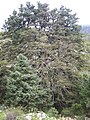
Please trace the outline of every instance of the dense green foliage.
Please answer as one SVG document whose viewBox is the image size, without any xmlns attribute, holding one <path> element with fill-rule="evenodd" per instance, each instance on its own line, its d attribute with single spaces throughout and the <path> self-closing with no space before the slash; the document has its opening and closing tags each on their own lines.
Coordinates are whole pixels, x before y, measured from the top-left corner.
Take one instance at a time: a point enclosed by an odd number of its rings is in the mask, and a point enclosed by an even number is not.
<svg viewBox="0 0 90 120">
<path fill-rule="evenodd" d="M 59 10 L 57 9 L 49 10 L 49 8 L 48 4 L 44 3 L 46 4 L 42 4 L 39 2 L 38 1 L 37 8 L 32 4 L 29 1 L 28 3 L 27 1 L 26 6 L 20 5 L 19 12 L 18 12 L 14 10 L 12 14 L 5 22 L 5 25 L 3 27 L 6 32 L 10 35 L 12 36 L 12 34 L 16 32 L 16 31 L 21 29 L 22 28 L 35 28 L 39 30 L 45 30 L 50 31 L 53 35 L 53 31 L 51 30 L 55 30 L 56 32 L 56 34 L 55 35 L 59 33 L 59 35 L 67 35 L 74 32 L 74 34 L 77 33 L 78 29 L 77 30 L 78 26 L 76 24 L 77 21 L 76 14 L 71 14 L 71 10 L 66 8 L 63 5 Z"/>
<path fill-rule="evenodd" d="M 0 120 L 4 120 L 5 118 L 5 114 L 2 112 L 0 112 Z"/>
<path fill-rule="evenodd" d="M 27 108 L 36 108 L 42 110 L 49 109 L 50 106 L 54 107 L 63 114 L 70 115 L 86 114 L 87 108 L 89 111 L 90 107 L 83 109 L 88 105 L 82 105 L 84 104 L 89 103 L 90 95 L 89 97 L 90 90 L 89 88 L 90 82 L 86 82 L 86 78 L 81 77 L 84 73 L 89 75 L 89 71 L 90 65 L 89 66 L 90 59 L 89 54 L 89 46 L 87 45 L 87 41 L 84 41 L 80 32 L 80 27 L 77 23 L 78 17 L 77 19 L 76 14 L 72 14 L 72 11 L 62 6 L 58 9 L 49 10 L 48 4 L 41 4 L 39 1 L 36 7 L 27 1 L 26 6 L 21 5 L 18 12 L 14 10 L 12 14 L 5 22 L 4 28 L 5 32 L 4 32 L 6 39 L 0 42 L 0 64 L 1 66 L 0 71 L 2 71 L 0 82 L 2 86 L 2 91 L 0 90 L 1 95 L 5 93 L 4 99 L 2 96 L 1 104 L 3 103 L 9 106 L 13 105 L 14 106 L 21 106 Z M 86 89 L 82 89 L 84 84 Z"/>
<path fill-rule="evenodd" d="M 17 55 L 17 60 L 15 64 L 9 69 L 8 73 L 5 77 L 7 83 L 6 84 L 6 90 L 4 99 L 6 102 L 5 101 L 6 106 L 21 106 L 27 109 L 31 110 L 35 109 L 42 110 L 40 109 L 44 110 L 46 108 L 50 107 L 51 101 L 51 96 L 49 88 L 45 88 L 45 86 L 43 87 L 42 83 L 39 78 L 37 74 L 38 73 L 35 73 L 31 67 L 30 68 L 29 62 L 26 57 L 21 54 L 18 57 Z"/>
</svg>

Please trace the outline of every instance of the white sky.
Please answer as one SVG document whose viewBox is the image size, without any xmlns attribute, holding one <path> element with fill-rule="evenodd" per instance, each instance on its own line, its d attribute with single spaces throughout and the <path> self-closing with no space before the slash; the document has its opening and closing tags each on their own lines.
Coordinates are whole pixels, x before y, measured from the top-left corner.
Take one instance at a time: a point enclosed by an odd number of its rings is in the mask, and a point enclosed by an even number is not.
<svg viewBox="0 0 90 120">
<path fill-rule="evenodd" d="M 73 10 L 73 13 L 77 13 L 77 17 L 81 18 L 79 20 L 79 24 L 89 24 L 90 26 L 90 13 L 89 15 L 90 9 L 90 0 L 0 0 L 0 29 L 4 23 L 4 20 L 8 18 L 8 17 L 12 12 L 13 10 L 19 8 L 19 7 L 21 3 L 24 4 L 27 2 L 25 1 L 30 1 L 31 3 L 35 5 L 37 1 L 41 1 L 41 3 L 47 3 L 49 4 L 51 9 L 53 8 L 57 8 L 55 7 L 59 8 L 61 5 L 65 5 L 64 6 Z"/>
</svg>

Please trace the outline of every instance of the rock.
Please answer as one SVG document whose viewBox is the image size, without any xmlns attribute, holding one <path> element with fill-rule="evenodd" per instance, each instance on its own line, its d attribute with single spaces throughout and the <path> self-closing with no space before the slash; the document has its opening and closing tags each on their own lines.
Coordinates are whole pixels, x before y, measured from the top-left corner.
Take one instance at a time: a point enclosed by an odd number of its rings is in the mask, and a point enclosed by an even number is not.
<svg viewBox="0 0 90 120">
<path fill-rule="evenodd" d="M 90 120 L 90 118 L 86 117 L 85 116 L 85 120 Z"/>
<path fill-rule="evenodd" d="M 35 115 L 35 113 L 30 113 L 26 114 L 26 118 L 25 116 L 26 120 L 32 120 L 32 117 L 36 116 Z"/>
<path fill-rule="evenodd" d="M 16 120 L 17 115 L 16 114 L 15 112 L 10 112 L 6 114 L 6 120 Z"/>
<path fill-rule="evenodd" d="M 44 112 L 39 111 L 38 113 L 32 113 L 26 114 L 26 118 L 25 116 L 26 120 L 32 120 L 32 117 L 35 117 L 39 119 L 40 120 L 42 120 L 48 117 L 47 116 Z"/>
<path fill-rule="evenodd" d="M 32 120 L 32 116 L 28 115 L 24 118 L 26 118 L 26 120 Z"/>
<path fill-rule="evenodd" d="M 38 114 L 37 112 L 37 118 L 40 120 L 42 120 L 48 117 L 47 116 L 44 112 L 39 112 Z"/>
<path fill-rule="evenodd" d="M 74 118 L 73 119 L 70 117 L 62 117 L 61 120 L 76 120 L 78 119 Z"/>
<path fill-rule="evenodd" d="M 3 111 L 1 110 L 0 110 L 1 113 Z"/>
</svg>

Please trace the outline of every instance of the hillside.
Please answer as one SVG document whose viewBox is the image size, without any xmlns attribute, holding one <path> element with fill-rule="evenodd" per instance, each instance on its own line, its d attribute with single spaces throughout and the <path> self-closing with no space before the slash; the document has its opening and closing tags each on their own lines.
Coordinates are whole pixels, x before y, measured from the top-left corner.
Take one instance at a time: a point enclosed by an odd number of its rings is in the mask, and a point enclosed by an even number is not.
<svg viewBox="0 0 90 120">
<path fill-rule="evenodd" d="M 81 28 L 81 32 L 83 33 L 90 34 L 90 25 L 83 25 Z"/>
</svg>

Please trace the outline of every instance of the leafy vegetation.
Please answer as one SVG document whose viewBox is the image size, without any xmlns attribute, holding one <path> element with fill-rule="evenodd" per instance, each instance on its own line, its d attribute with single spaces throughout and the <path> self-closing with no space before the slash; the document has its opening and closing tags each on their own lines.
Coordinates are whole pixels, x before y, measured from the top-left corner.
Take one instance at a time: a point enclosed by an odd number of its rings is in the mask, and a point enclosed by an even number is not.
<svg viewBox="0 0 90 120">
<path fill-rule="evenodd" d="M 0 46 L 0 98 L 1 96 L 0 104 L 9 107 L 16 107 L 21 106 L 24 110 L 31 111 L 46 111 L 46 112 L 50 109 L 49 113 L 53 116 L 52 113 L 55 115 L 60 113 L 63 115 L 67 116 L 84 115 L 89 116 L 90 106 L 90 74 L 89 76 L 90 70 L 90 49 L 89 47 L 90 43 L 80 32 L 80 27 L 77 23 L 78 17 L 77 19 L 76 14 L 72 14 L 72 11 L 63 6 L 60 7 L 60 9 L 56 9 L 50 10 L 48 4 L 44 3 L 45 4 L 38 2 L 36 7 L 28 1 L 25 7 L 21 4 L 18 12 L 14 10 L 13 12 L 5 22 L 4 27 L 3 25 L 4 33 L 0 34 L 1 35 Z"/>
<path fill-rule="evenodd" d="M 5 119 L 5 115 L 3 111 L 2 113 L 0 110 L 0 120 L 4 120 Z"/>
</svg>

